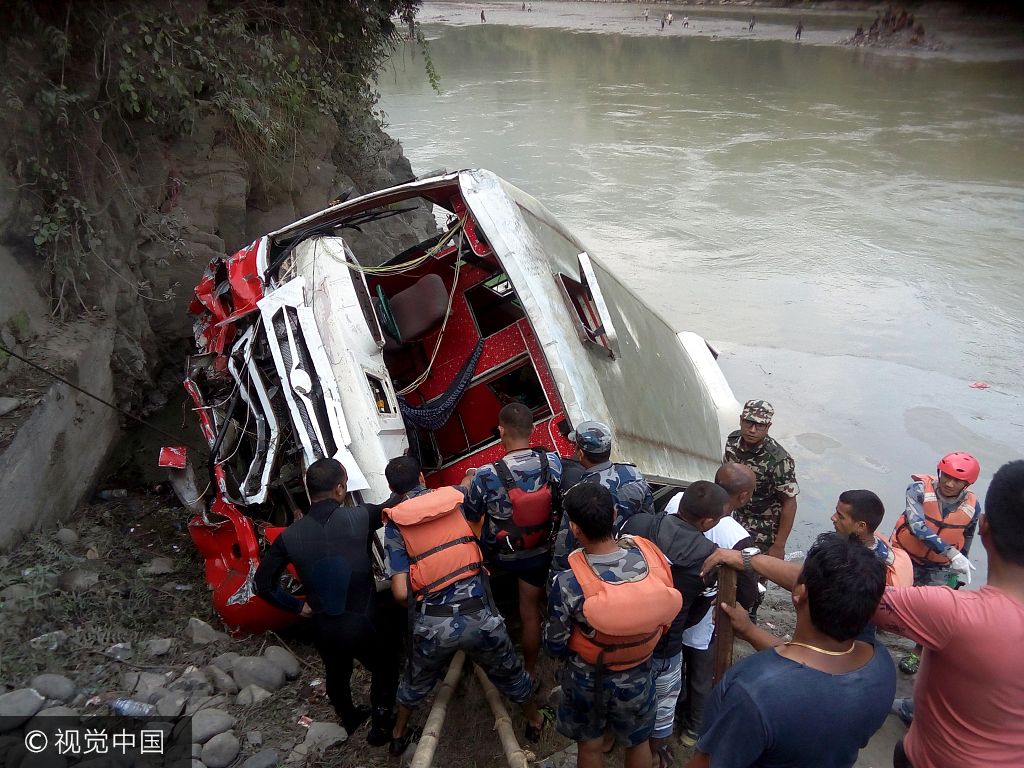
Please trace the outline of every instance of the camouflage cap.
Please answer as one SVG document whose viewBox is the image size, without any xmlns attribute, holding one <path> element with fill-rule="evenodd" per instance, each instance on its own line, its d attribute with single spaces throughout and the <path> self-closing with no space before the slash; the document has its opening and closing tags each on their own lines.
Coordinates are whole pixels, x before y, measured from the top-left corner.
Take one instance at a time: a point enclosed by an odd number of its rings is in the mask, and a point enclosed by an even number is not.
<svg viewBox="0 0 1024 768">
<path fill-rule="evenodd" d="M 741 419 L 762 424 L 771 424 L 774 414 L 774 408 L 770 403 L 764 400 L 757 399 L 747 401 L 744 406 L 741 415 Z"/>
<path fill-rule="evenodd" d="M 585 421 L 580 423 L 576 429 L 568 434 L 568 439 L 576 443 L 578 447 L 586 453 L 602 453 L 611 449 L 612 441 L 612 434 L 608 424 L 596 421 Z"/>
</svg>

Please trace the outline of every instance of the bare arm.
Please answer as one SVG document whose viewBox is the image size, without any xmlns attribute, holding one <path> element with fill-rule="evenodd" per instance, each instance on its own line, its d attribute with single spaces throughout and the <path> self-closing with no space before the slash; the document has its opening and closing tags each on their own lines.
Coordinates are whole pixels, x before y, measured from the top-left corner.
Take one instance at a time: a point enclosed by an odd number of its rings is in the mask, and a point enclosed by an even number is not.
<svg viewBox="0 0 1024 768">
<path fill-rule="evenodd" d="M 774 557 L 783 558 L 785 554 L 785 547 L 789 536 L 792 530 L 795 519 L 797 507 L 797 502 L 796 497 L 779 494 L 782 498 L 782 506 L 779 521 L 779 527 L 775 541 L 767 553 Z"/>
<path fill-rule="evenodd" d="M 408 600 L 408 574 L 403 572 L 393 574 L 391 581 L 391 590 L 395 601 L 401 605 L 406 605 Z"/>
<path fill-rule="evenodd" d="M 786 589 L 790 592 L 796 584 L 802 567 L 799 563 L 792 563 L 766 555 L 758 554 L 751 558 L 752 569 L 760 575 Z M 702 567 L 701 575 L 705 576 L 714 568 L 720 565 L 725 565 L 739 571 L 744 570 L 742 556 L 739 551 L 719 548 L 709 556 Z"/>
<path fill-rule="evenodd" d="M 759 627 L 752 622 L 746 609 L 741 606 L 721 603 L 722 610 L 729 616 L 735 635 L 749 643 L 757 652 L 762 650 L 783 644 L 784 640 Z"/>
</svg>

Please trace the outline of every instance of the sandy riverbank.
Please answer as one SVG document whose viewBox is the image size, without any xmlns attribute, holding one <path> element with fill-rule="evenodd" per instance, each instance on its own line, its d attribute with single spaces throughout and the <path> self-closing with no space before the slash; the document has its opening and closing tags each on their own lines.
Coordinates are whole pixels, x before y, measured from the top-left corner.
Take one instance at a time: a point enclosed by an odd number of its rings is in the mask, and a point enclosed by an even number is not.
<svg viewBox="0 0 1024 768">
<path fill-rule="evenodd" d="M 836 3 L 814 8 L 786 8 L 728 5 L 711 7 L 671 3 L 555 2 L 540 0 L 527 4 L 533 11 L 522 11 L 522 2 L 491 0 L 480 2 L 453 2 L 427 0 L 417 17 L 421 24 L 437 23 L 460 26 L 479 24 L 482 11 L 488 24 L 523 26 L 616 34 L 787 42 L 796 45 L 817 45 L 840 46 L 852 36 L 858 25 L 868 28 L 875 15 L 875 10 L 838 7 Z M 915 12 L 915 20 L 924 25 L 929 45 L 913 46 L 849 46 L 857 50 L 885 55 L 903 55 L 946 58 L 965 61 L 998 61 L 1024 59 L 1024 39 L 1019 21 L 989 16 L 967 16 L 953 4 L 937 3 L 924 6 Z M 670 11 L 674 20 L 662 29 L 659 18 Z M 803 22 L 801 40 L 794 40 L 797 22 Z M 754 30 L 748 28 L 752 14 L 756 19 Z M 648 21 L 643 18 L 644 8 L 650 11 Z"/>
</svg>

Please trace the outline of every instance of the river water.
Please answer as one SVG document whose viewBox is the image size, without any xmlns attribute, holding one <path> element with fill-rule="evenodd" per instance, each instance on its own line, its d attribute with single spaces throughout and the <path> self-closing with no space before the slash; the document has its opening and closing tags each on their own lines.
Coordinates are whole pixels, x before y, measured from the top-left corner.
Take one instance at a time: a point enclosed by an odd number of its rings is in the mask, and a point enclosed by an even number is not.
<svg viewBox="0 0 1024 768">
<path fill-rule="evenodd" d="M 486 167 L 537 197 L 678 329 L 700 332 L 722 351 L 720 363 L 738 399 L 765 397 L 777 407 L 772 433 L 795 456 L 802 493 L 790 549 L 803 549 L 827 527 L 838 493 L 845 488 L 873 488 L 886 504 L 885 534 L 900 511 L 909 473 L 933 471 L 938 456 L 953 449 L 973 452 L 982 462 L 981 494 L 992 472 L 1006 460 L 1024 457 L 1024 66 L 1013 56 L 899 55 L 829 46 L 846 20 L 805 20 L 805 45 L 792 42 L 789 19 L 761 21 L 762 37 L 697 34 L 702 26 L 737 27 L 737 19 L 690 17 L 694 35 L 680 28 L 681 10 L 667 35 L 640 27 L 633 7 L 535 3 L 536 15 L 488 5 L 489 23 L 479 24 L 479 5 L 427 5 L 424 28 L 444 92 L 431 92 L 420 55 L 406 48 L 380 78 L 389 133 L 400 139 L 416 173 L 465 167 Z M 971 554 L 984 574 L 984 552 L 978 541 Z"/>
</svg>

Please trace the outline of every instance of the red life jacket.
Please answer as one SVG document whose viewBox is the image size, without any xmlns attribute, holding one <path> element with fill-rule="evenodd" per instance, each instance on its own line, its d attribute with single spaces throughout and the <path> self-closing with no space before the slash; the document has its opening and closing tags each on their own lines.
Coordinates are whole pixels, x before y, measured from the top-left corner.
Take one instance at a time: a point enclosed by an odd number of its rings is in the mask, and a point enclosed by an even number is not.
<svg viewBox="0 0 1024 768">
<path fill-rule="evenodd" d="M 541 486 L 533 491 L 525 491 L 518 487 L 510 470 L 502 458 L 494 463 L 495 470 L 504 487 L 512 507 L 512 514 L 508 520 L 494 520 L 496 528 L 495 538 L 499 556 L 502 552 L 518 552 L 541 548 L 552 534 L 555 502 L 550 480 L 550 470 L 546 449 L 534 449 L 541 465 Z"/>
<path fill-rule="evenodd" d="M 423 600 L 426 596 L 436 593 L 461 580 L 481 572 L 483 565 L 481 552 L 477 540 L 462 513 L 463 494 L 453 487 L 445 487 L 406 500 L 391 508 L 384 509 L 383 514 L 399 528 L 404 541 L 410 564 L 410 588 L 416 600 Z"/>
<path fill-rule="evenodd" d="M 977 506 L 977 500 L 973 491 L 967 491 L 964 498 L 955 510 L 943 518 L 935 489 L 935 478 L 927 475 L 912 475 L 913 480 L 923 482 L 923 501 L 922 506 L 927 527 L 937 534 L 940 539 L 948 545 L 962 551 L 965 544 L 965 530 L 973 522 Z M 900 517 L 890 539 L 890 544 L 905 551 L 915 563 L 924 564 L 948 565 L 950 561 L 946 556 L 935 552 L 911 532 L 905 511 Z"/>
<path fill-rule="evenodd" d="M 629 669 L 646 662 L 682 607 L 682 596 L 673 586 L 670 568 L 663 555 L 653 543 L 641 537 L 623 537 L 619 543 L 639 547 L 647 566 L 647 575 L 640 580 L 609 583 L 601 579 L 587 560 L 583 549 L 578 549 L 569 555 L 569 564 L 584 594 L 583 615 L 594 632 L 592 638 L 584 635 L 578 624 L 574 625 L 568 647 L 586 663 L 615 671 Z"/>
</svg>

